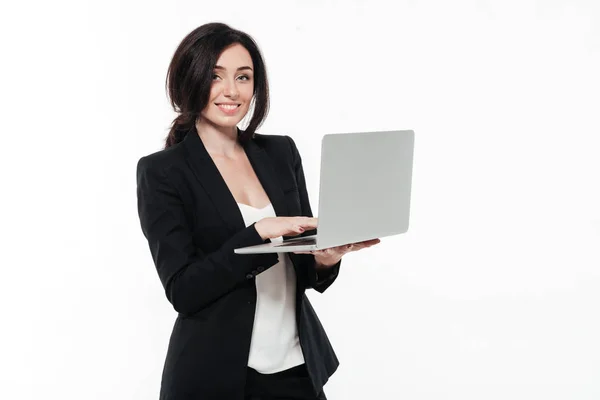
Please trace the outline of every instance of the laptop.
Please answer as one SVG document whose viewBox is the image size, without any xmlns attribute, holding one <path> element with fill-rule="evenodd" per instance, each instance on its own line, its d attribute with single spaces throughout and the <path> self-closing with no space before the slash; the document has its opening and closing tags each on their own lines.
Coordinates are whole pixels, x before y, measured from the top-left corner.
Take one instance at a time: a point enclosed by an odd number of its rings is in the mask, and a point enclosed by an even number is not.
<svg viewBox="0 0 600 400">
<path fill-rule="evenodd" d="M 414 142 L 414 131 L 409 130 L 390 131 L 326 134 L 322 139 L 317 234 L 299 237 L 235 249 L 234 253 L 241 254 L 281 253 L 319 250 L 357 242 L 400 234 L 407 232 L 409 224 Z"/>
</svg>

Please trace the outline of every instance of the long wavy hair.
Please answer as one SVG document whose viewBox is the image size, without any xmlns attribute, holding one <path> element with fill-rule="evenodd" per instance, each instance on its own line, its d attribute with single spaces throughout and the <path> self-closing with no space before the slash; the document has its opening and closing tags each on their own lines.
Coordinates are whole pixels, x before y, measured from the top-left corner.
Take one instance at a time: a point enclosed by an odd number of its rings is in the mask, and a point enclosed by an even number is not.
<svg viewBox="0 0 600 400">
<path fill-rule="evenodd" d="M 179 114 L 173 121 L 165 143 L 165 149 L 182 141 L 189 132 L 196 133 L 196 122 L 201 112 L 208 105 L 210 94 L 214 67 L 220 55 L 224 49 L 233 44 L 239 43 L 250 53 L 254 68 L 254 86 L 253 99 L 248 113 L 252 115 L 246 129 L 240 132 L 239 139 L 243 144 L 251 139 L 266 117 L 269 109 L 269 90 L 265 64 L 260 51 L 255 41 L 247 34 L 222 23 L 209 23 L 196 28 L 185 37 L 179 45 L 174 54 L 169 66 L 165 85 L 172 108 Z"/>
</svg>

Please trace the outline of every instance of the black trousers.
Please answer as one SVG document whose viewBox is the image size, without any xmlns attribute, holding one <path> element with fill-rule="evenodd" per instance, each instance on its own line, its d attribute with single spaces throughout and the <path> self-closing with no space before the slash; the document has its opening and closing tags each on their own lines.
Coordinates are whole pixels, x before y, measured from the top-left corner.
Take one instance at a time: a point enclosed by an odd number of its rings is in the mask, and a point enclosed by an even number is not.
<svg viewBox="0 0 600 400">
<path fill-rule="evenodd" d="M 247 379 L 245 391 L 245 400 L 325 400 L 327 399 L 322 391 L 318 396 L 315 396 L 305 364 L 303 364 L 287 370 L 272 374 L 262 374 L 249 367 L 247 369 Z"/>
</svg>

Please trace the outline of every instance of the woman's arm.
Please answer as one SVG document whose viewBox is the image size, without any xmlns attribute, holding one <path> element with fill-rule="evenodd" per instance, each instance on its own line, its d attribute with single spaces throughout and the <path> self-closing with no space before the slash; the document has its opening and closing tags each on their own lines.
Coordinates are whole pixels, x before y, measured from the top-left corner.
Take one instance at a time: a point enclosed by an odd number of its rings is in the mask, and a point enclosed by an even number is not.
<svg viewBox="0 0 600 400">
<path fill-rule="evenodd" d="M 338 275 L 340 270 L 341 260 L 331 267 L 323 269 L 317 269 L 315 266 L 315 259 L 313 255 L 309 254 L 289 254 L 299 260 L 301 265 L 306 266 L 306 271 L 307 287 L 313 288 L 319 292 L 322 293 L 334 282 Z M 301 206 L 301 216 L 313 216 L 309 201 L 304 174 L 302 164 L 302 160 L 294 141 L 291 137 L 286 136 L 290 143 L 292 154 L 292 160 L 294 168 L 296 180 L 298 186 Z M 314 231 L 304 233 L 306 234 L 314 234 Z"/>
<path fill-rule="evenodd" d="M 277 264 L 277 254 L 240 255 L 234 253 L 235 248 L 260 244 L 265 242 L 259 235 L 253 224 L 237 233 L 224 243 L 218 251 L 206 255 L 194 245 L 190 225 L 186 218 L 181 198 L 162 169 L 151 166 L 148 159 L 144 157 L 139 160 L 137 167 L 137 196 L 138 212 L 142 230 L 148 241 L 152 256 L 167 297 L 177 312 L 184 314 L 194 314 L 223 295 L 245 280 L 251 279 L 259 272 Z"/>
</svg>

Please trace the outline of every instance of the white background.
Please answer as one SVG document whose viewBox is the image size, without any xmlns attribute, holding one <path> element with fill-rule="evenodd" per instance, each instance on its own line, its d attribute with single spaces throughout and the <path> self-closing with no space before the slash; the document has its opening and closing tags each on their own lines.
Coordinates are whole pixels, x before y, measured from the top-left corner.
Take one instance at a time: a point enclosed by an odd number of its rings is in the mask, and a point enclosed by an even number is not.
<svg viewBox="0 0 600 400">
<path fill-rule="evenodd" d="M 317 209 L 320 139 L 324 133 L 414 128 L 416 138 L 411 227 L 407 234 L 384 239 L 379 246 L 346 256 L 340 277 L 325 294 L 309 293 L 342 363 L 325 388 L 330 399 L 600 399 L 600 178 L 600 73 L 600 3 L 594 0 L 442 1 L 104 1 L 3 2 L 0 10 L 1 70 L 1 284 L 0 399 L 158 399 L 161 370 L 175 313 L 165 297 L 140 228 L 136 209 L 135 168 L 138 158 L 160 149 L 173 116 L 163 89 L 167 67 L 179 40 L 205 22 L 220 21 L 253 35 L 265 55 L 272 91 L 272 109 L 261 133 L 292 135 L 302 153 L 313 209 Z"/>
</svg>

